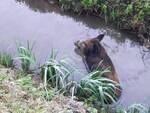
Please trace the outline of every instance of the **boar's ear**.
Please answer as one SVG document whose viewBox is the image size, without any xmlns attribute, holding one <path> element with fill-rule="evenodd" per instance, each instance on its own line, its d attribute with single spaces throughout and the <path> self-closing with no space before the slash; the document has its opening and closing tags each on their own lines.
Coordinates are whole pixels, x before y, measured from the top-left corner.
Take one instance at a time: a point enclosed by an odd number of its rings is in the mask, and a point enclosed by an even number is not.
<svg viewBox="0 0 150 113">
<path fill-rule="evenodd" d="M 96 37 L 100 42 L 103 38 L 104 38 L 105 34 L 101 34 Z"/>
</svg>

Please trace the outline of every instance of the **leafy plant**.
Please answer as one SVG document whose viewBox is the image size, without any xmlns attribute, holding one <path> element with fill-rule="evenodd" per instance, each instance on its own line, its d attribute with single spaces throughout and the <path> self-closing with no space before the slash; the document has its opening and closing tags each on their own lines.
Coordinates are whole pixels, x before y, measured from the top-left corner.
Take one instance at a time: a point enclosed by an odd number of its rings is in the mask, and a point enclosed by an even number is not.
<svg viewBox="0 0 150 113">
<path fill-rule="evenodd" d="M 148 110 L 141 104 L 132 104 L 134 105 L 129 106 L 127 112 L 128 113 L 148 113 Z"/>
<path fill-rule="evenodd" d="M 13 66 L 13 62 L 12 57 L 10 54 L 4 53 L 0 53 L 0 64 L 8 68 L 8 67 L 12 67 Z"/>
<path fill-rule="evenodd" d="M 81 2 L 84 7 L 87 8 L 93 7 L 93 6 L 97 4 L 97 0 L 82 0 Z"/>
<path fill-rule="evenodd" d="M 132 4 L 128 4 L 126 10 L 125 8 L 125 13 L 128 15 L 132 14 L 133 10 L 133 5 Z"/>
<path fill-rule="evenodd" d="M 36 60 L 35 56 L 32 51 L 33 47 L 33 44 L 31 47 L 30 44 L 31 43 L 27 42 L 27 47 L 22 46 L 24 45 L 18 44 L 17 43 L 18 56 L 14 59 L 19 59 L 21 62 L 21 66 L 23 71 L 27 72 L 31 71 L 30 70 L 31 65 L 34 65 L 36 61 Z"/>
<path fill-rule="evenodd" d="M 110 71 L 106 70 L 102 71 L 97 71 L 97 70 L 93 72 L 92 72 L 81 81 L 80 86 L 80 93 L 78 94 L 84 95 L 85 98 L 87 98 L 87 97 L 92 101 L 96 100 L 101 103 L 102 106 L 115 102 L 116 102 L 117 99 L 116 94 L 116 90 L 120 90 L 119 87 L 120 87 L 119 84 L 107 78 L 103 77 L 103 74 Z"/>
<path fill-rule="evenodd" d="M 71 10 L 78 13 L 82 12 L 82 8 L 83 10 L 82 5 L 80 1 L 81 0 L 59 0 L 59 4 L 61 5 L 61 9 L 63 10 L 67 10 L 70 11 Z"/>
<path fill-rule="evenodd" d="M 66 59 L 57 60 L 56 58 L 57 54 L 57 52 L 53 50 L 52 51 L 52 52 L 48 61 L 46 61 L 46 62 L 42 67 L 41 71 L 42 77 L 44 81 L 45 86 L 47 86 L 47 84 L 52 84 L 50 85 L 58 91 L 64 91 L 68 86 L 72 84 L 71 80 L 70 82 L 69 79 L 69 78 L 72 74 L 74 70 L 74 69 L 70 67 Z"/>
</svg>

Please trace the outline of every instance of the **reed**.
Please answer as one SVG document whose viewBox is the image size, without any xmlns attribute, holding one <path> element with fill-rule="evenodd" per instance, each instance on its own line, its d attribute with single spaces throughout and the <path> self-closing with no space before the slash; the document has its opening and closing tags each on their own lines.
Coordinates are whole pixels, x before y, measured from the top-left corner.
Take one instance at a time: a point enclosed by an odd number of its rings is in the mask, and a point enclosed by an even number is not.
<svg viewBox="0 0 150 113">
<path fill-rule="evenodd" d="M 103 77 L 103 74 L 107 72 L 108 72 L 110 71 L 106 69 L 102 71 L 97 70 L 92 72 L 82 80 L 81 79 L 80 86 L 80 93 L 78 94 L 84 95 L 87 99 L 87 96 L 89 100 L 90 98 L 90 101 L 95 101 L 96 99 L 98 103 L 99 101 L 102 107 L 103 106 L 113 103 L 115 103 L 117 100 L 117 96 L 115 95 L 117 95 L 115 91 L 117 90 L 120 85 L 117 83 L 105 77 Z"/>
<path fill-rule="evenodd" d="M 65 59 L 57 60 L 57 52 L 53 50 L 52 51 L 50 57 L 45 63 L 42 67 L 41 70 L 41 74 L 44 81 L 45 86 L 47 86 L 47 84 L 49 84 L 59 92 L 66 91 L 67 91 L 67 89 L 72 83 L 71 79 L 70 81 L 69 78 L 72 74 L 74 71 L 74 69 L 70 66 L 69 65 L 68 61 Z"/>
<path fill-rule="evenodd" d="M 0 64 L 6 67 L 7 68 L 14 66 L 13 65 L 13 59 L 11 55 L 6 53 L 0 53 Z"/>
<path fill-rule="evenodd" d="M 34 54 L 32 50 L 33 50 L 33 45 L 29 45 L 31 44 L 28 42 L 27 43 L 27 47 L 24 47 L 22 44 L 18 43 L 17 42 L 17 47 L 18 55 L 15 59 L 22 61 L 21 62 L 21 67 L 24 72 L 30 72 L 31 71 L 30 68 L 32 64 L 33 66 L 36 62 L 36 59 Z"/>
</svg>

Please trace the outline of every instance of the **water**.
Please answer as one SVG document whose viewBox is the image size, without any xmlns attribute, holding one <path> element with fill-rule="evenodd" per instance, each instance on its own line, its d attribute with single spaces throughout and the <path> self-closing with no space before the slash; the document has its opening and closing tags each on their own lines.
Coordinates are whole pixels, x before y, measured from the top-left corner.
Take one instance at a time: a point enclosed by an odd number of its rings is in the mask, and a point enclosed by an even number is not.
<svg viewBox="0 0 150 113">
<path fill-rule="evenodd" d="M 145 52 L 145 48 L 139 45 L 135 41 L 130 40 L 133 36 L 126 34 L 120 32 L 110 27 L 105 25 L 104 22 L 97 18 L 88 16 L 84 16 L 72 15 L 61 12 L 59 8 L 56 6 L 49 5 L 46 1 L 42 0 L 0 0 L 0 43 L 1 51 L 5 51 L 13 53 L 15 52 L 15 42 L 19 41 L 25 44 L 28 39 L 31 42 L 35 42 L 34 51 L 37 57 L 39 63 L 43 63 L 49 54 L 52 48 L 56 48 L 59 52 L 59 57 L 68 57 L 74 60 L 77 67 L 82 70 L 86 73 L 84 65 L 82 62 L 81 58 L 74 53 L 74 45 L 73 43 L 77 40 L 81 40 L 93 37 L 102 32 L 106 32 L 107 34 L 102 42 L 114 64 L 119 76 L 119 78 L 123 88 L 123 93 L 119 103 L 125 106 L 135 103 L 142 103 L 146 105 L 150 105 L 150 92 L 149 88 L 150 82 L 150 52 Z M 73 77 L 77 80 L 80 80 L 83 76 L 82 75 Z"/>
</svg>

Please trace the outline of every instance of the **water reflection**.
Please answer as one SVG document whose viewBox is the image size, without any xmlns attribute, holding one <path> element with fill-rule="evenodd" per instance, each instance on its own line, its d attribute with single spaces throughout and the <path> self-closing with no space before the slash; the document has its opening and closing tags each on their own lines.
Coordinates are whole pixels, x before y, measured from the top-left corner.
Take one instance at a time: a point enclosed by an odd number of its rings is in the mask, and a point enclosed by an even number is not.
<svg viewBox="0 0 150 113">
<path fill-rule="evenodd" d="M 62 12 L 60 8 L 57 4 L 53 4 L 53 5 L 48 3 L 47 0 L 15 0 L 18 2 L 22 3 L 26 5 L 31 9 L 36 12 L 45 13 L 55 13 L 59 14 L 63 16 L 68 16 L 74 19 L 75 21 L 85 25 L 90 28 L 97 29 L 101 28 L 101 31 L 107 32 L 107 34 L 112 36 L 117 42 L 118 43 L 124 43 L 127 37 L 131 39 L 134 39 L 132 35 L 125 34 L 125 33 L 118 30 L 116 30 L 110 26 L 105 23 L 104 20 L 100 19 L 101 18 L 85 15 L 79 15 L 67 12 Z M 136 41 L 135 39 L 134 41 Z"/>
<path fill-rule="evenodd" d="M 45 13 L 50 12 L 56 11 L 55 12 L 55 13 L 60 12 L 60 11 L 57 5 L 56 4 L 50 5 L 52 4 L 49 4 L 47 0 L 15 0 L 18 2 L 25 4 L 34 11 L 37 12 Z"/>
</svg>

